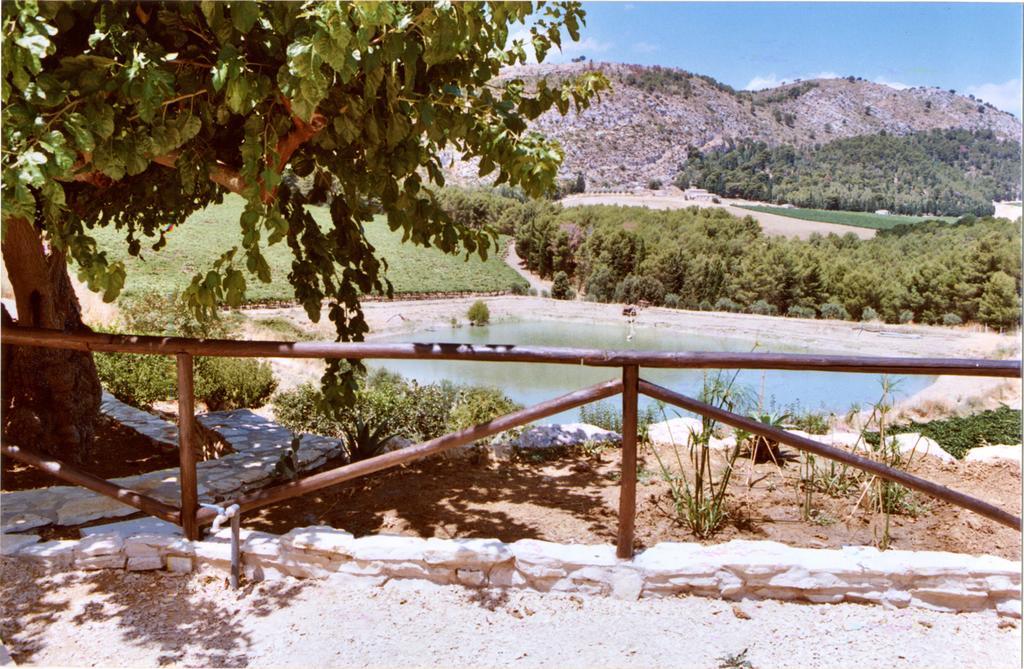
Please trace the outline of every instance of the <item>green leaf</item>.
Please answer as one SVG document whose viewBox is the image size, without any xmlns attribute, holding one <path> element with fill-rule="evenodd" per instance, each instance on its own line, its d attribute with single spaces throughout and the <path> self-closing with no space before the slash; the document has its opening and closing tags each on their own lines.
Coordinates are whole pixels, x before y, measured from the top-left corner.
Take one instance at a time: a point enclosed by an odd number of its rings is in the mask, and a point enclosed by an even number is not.
<svg viewBox="0 0 1024 669">
<path fill-rule="evenodd" d="M 259 17 L 259 12 L 260 8 L 258 3 L 252 0 L 243 0 L 232 2 L 230 7 L 231 19 L 235 28 L 244 34 L 249 32 Z"/>
</svg>

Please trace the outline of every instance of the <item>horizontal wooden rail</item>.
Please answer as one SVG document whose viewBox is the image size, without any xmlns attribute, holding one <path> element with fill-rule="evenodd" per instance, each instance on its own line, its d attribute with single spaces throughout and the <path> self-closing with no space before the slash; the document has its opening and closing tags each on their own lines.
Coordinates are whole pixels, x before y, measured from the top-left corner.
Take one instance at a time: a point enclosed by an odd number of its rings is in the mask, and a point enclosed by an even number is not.
<svg viewBox="0 0 1024 669">
<path fill-rule="evenodd" d="M 993 505 L 971 496 L 885 465 L 879 462 L 765 424 L 689 397 L 641 379 L 638 391 L 648 396 L 713 419 L 736 428 L 774 440 L 780 443 L 852 466 L 950 503 L 967 509 L 1006 526 L 1021 531 L 1021 519 Z"/>
<path fill-rule="evenodd" d="M 487 422 L 405 448 L 353 463 L 294 481 L 242 496 L 232 501 L 240 506 L 240 511 L 244 512 L 305 494 L 467 444 L 552 415 L 619 394 L 623 388 L 621 379 L 613 379 L 503 416 Z M 217 514 L 208 508 L 201 508 L 196 517 L 200 525 L 211 523 Z"/>
<path fill-rule="evenodd" d="M 0 451 L 7 456 L 42 470 L 59 479 L 75 485 L 81 486 L 174 524 L 180 524 L 180 514 L 177 508 L 156 499 L 126 488 L 74 467 L 60 460 L 14 445 L 1 444 Z"/>
<path fill-rule="evenodd" d="M 173 355 L 188 354 L 195 356 L 362 359 L 423 359 L 564 364 L 603 367 L 627 367 L 713 369 L 758 369 L 924 375 L 953 375 L 1015 378 L 1021 376 L 1021 362 L 1012 360 L 952 359 L 848 356 L 815 354 L 715 352 L 689 352 L 582 349 L 505 345 L 478 345 L 454 343 L 358 343 L 258 341 L 179 338 L 82 332 L 73 333 L 35 328 L 7 327 L 0 332 L 0 341 L 5 344 L 91 351 Z"/>
</svg>

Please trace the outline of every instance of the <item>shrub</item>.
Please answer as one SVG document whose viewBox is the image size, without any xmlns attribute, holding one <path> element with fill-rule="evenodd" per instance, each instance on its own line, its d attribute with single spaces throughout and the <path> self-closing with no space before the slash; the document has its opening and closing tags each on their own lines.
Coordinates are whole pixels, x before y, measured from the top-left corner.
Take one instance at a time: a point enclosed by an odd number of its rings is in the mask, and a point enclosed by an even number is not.
<svg viewBox="0 0 1024 669">
<path fill-rule="evenodd" d="M 622 416 L 620 410 L 613 404 L 606 402 L 600 402 L 581 406 L 579 412 L 581 422 L 622 434 Z"/>
<path fill-rule="evenodd" d="M 840 320 L 850 320 L 850 315 L 844 306 L 836 303 L 826 303 L 821 305 L 820 310 L 821 317 L 825 319 Z"/>
<path fill-rule="evenodd" d="M 650 190 L 660 190 L 663 185 L 661 180 L 657 179 L 650 179 L 647 183 L 647 188 Z"/>
<path fill-rule="evenodd" d="M 99 378 L 104 388 L 120 400 L 133 406 L 147 408 L 157 401 L 170 400 L 176 396 L 176 371 L 174 359 L 168 356 L 113 353 L 95 353 L 94 358 Z"/>
<path fill-rule="evenodd" d="M 698 310 L 703 311 L 710 311 L 714 308 L 710 301 L 706 300 L 701 300 L 698 304 Z"/>
<path fill-rule="evenodd" d="M 538 292 L 536 288 L 531 287 L 526 293 L 530 296 L 538 296 Z"/>
<path fill-rule="evenodd" d="M 517 295 L 521 296 L 527 294 L 529 287 L 527 284 L 519 282 L 515 282 L 510 285 L 510 291 L 513 295 Z"/>
<path fill-rule="evenodd" d="M 751 314 L 772 316 L 778 314 L 778 308 L 762 299 L 755 302 L 747 309 Z"/>
<path fill-rule="evenodd" d="M 500 389 L 489 387 L 472 387 L 461 390 L 451 410 L 447 428 L 449 432 L 463 429 L 492 420 L 503 415 L 522 409 L 522 405 L 510 399 Z"/>
<path fill-rule="evenodd" d="M 914 318 L 913 312 L 909 310 L 903 310 L 899 312 L 898 320 L 900 324 L 906 324 L 912 322 Z"/>
<path fill-rule="evenodd" d="M 677 294 L 673 293 L 669 293 L 664 296 L 663 306 L 670 308 L 676 309 L 680 308 L 681 303 L 681 299 Z"/>
<path fill-rule="evenodd" d="M 467 313 L 467 317 L 472 325 L 478 325 L 480 326 L 488 324 L 490 319 L 490 313 L 487 304 L 481 300 L 476 300 L 470 307 Z"/>
<path fill-rule="evenodd" d="M 740 312 L 741 310 L 741 306 L 729 298 L 723 297 L 716 301 L 713 307 L 713 311 Z"/>
<path fill-rule="evenodd" d="M 573 290 L 569 282 L 568 275 L 563 271 L 557 271 L 554 276 L 551 292 L 552 297 L 556 299 L 570 299 L 569 294 Z"/>
<path fill-rule="evenodd" d="M 872 307 L 868 306 L 863 309 L 861 317 L 861 321 L 866 322 L 871 321 L 875 321 L 879 319 L 879 315 L 877 311 Z"/>
<path fill-rule="evenodd" d="M 946 313 L 942 316 L 941 320 L 943 325 L 951 326 L 961 325 L 963 321 L 957 314 L 951 313 Z"/>
<path fill-rule="evenodd" d="M 262 406 L 271 396 L 277 385 L 269 364 L 252 359 L 237 359 L 213 357 L 198 357 L 194 362 L 195 397 L 206 404 L 209 410 L 219 410 Z M 124 354 L 97 354 L 95 358 L 101 383 L 117 398 L 133 406 L 148 407 L 158 401 L 174 400 L 177 396 L 176 366 L 171 358 L 163 356 Z M 169 296 L 152 293 L 124 301 L 121 310 L 119 327 L 128 332 L 142 334 L 207 338 L 228 336 L 227 326 L 220 319 L 198 321 L 175 293 Z"/>
<path fill-rule="evenodd" d="M 211 358 L 200 358 L 196 361 L 195 376 L 195 397 L 206 404 L 207 408 L 214 411 L 242 408 L 257 408 L 266 403 L 276 389 L 277 383 L 269 363 L 249 358 Z"/>
<path fill-rule="evenodd" d="M 547 290 L 542 290 L 541 293 L 541 297 L 546 298 L 550 298 L 550 292 Z"/>
<path fill-rule="evenodd" d="M 786 315 L 790 317 L 813 319 L 817 317 L 817 311 L 812 307 L 794 305 L 789 307 Z"/>
<path fill-rule="evenodd" d="M 609 268 L 604 266 L 599 266 L 592 271 L 589 276 L 586 283 L 586 291 L 587 295 L 592 296 L 597 302 L 609 302 L 614 298 L 615 284 L 615 278 Z"/>
</svg>

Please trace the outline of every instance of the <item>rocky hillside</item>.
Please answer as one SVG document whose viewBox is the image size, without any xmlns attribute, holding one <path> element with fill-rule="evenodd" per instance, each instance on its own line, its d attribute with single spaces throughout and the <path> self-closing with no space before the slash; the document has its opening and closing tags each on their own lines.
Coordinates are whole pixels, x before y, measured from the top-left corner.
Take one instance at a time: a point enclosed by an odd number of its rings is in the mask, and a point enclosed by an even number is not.
<svg viewBox="0 0 1024 669">
<path fill-rule="evenodd" d="M 559 79 L 586 68 L 600 69 L 608 75 L 614 89 L 585 112 L 562 117 L 556 113 L 545 114 L 533 124 L 537 129 L 560 140 L 567 154 L 561 175 L 568 179 L 581 172 L 585 175 L 588 191 L 641 188 L 652 178 L 669 184 L 685 161 L 690 145 L 705 151 L 722 148 L 740 139 L 762 140 L 772 145 L 791 144 L 799 146 L 883 131 L 899 135 L 939 128 L 991 129 L 998 137 L 1021 141 L 1022 124 L 1013 116 L 980 101 L 945 90 L 921 87 L 901 90 L 855 78 L 803 81 L 757 92 L 737 91 L 708 77 L 668 68 L 601 63 L 578 63 L 574 64 L 522 66 L 508 70 L 502 77 Z M 474 165 L 458 162 L 451 167 L 457 181 L 473 180 L 476 173 Z"/>
</svg>

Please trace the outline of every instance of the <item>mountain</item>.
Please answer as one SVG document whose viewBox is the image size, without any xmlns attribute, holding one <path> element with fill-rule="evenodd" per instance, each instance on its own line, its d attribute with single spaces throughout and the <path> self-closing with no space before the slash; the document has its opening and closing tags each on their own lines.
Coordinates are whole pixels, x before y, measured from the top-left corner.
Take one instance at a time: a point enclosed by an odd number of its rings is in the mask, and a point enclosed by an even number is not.
<svg viewBox="0 0 1024 669">
<path fill-rule="evenodd" d="M 588 69 L 599 69 L 609 77 L 613 88 L 587 110 L 563 117 L 552 111 L 535 120 L 531 127 L 559 140 L 567 154 L 559 176 L 568 179 L 584 173 L 588 191 L 644 187 L 652 178 L 670 184 L 685 162 L 691 146 L 704 152 L 727 148 L 742 140 L 763 141 L 770 146 L 791 145 L 799 147 L 883 131 L 897 135 L 936 129 L 991 130 L 995 137 L 1020 142 L 1022 131 L 1020 120 L 983 102 L 945 90 L 920 87 L 900 90 L 854 77 L 800 81 L 757 92 L 737 91 L 707 76 L 670 68 L 604 63 L 583 62 L 570 64 L 521 66 L 504 71 L 499 79 L 520 78 L 529 83 L 543 77 L 554 81 Z M 477 169 L 470 163 L 454 163 L 452 173 L 456 181 L 474 181 Z"/>
</svg>

